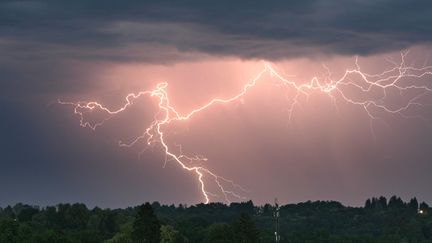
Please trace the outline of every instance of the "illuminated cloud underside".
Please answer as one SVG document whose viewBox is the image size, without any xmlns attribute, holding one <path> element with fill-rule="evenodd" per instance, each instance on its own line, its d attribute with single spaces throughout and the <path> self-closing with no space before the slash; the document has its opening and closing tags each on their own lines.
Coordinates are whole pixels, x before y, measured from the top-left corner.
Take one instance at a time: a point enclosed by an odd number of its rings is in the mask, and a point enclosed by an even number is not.
<svg viewBox="0 0 432 243">
<path fill-rule="evenodd" d="M 111 109 L 103 104 L 94 101 L 86 102 L 67 102 L 58 100 L 62 104 L 74 106 L 74 113 L 80 116 L 80 125 L 95 130 L 113 117 L 121 113 L 133 105 L 135 100 L 143 96 L 147 96 L 157 101 L 157 111 L 154 115 L 154 119 L 144 132 L 127 143 L 119 142 L 119 146 L 130 147 L 137 145 L 141 140 L 145 140 L 148 146 L 159 144 L 166 155 L 165 162 L 174 161 L 183 169 L 193 173 L 197 178 L 204 202 L 208 202 L 221 199 L 227 202 L 246 199 L 247 191 L 232 180 L 219 175 L 201 165 L 192 165 L 197 162 L 207 161 L 206 157 L 199 155 L 190 155 L 183 153 L 181 145 L 176 144 L 172 145 L 166 140 L 166 128 L 171 124 L 177 122 L 185 122 L 210 107 L 220 104 L 226 105 L 242 101 L 243 97 L 261 81 L 265 75 L 271 76 L 272 85 L 281 86 L 294 90 L 295 94 L 287 105 L 290 119 L 296 106 L 301 102 L 299 98 L 303 96 L 307 98 L 316 93 L 326 94 L 336 106 L 337 99 L 361 108 L 369 116 L 371 123 L 380 118 L 380 114 L 388 114 L 398 116 L 402 118 L 414 118 L 429 119 L 421 114 L 412 115 L 409 109 L 431 105 L 422 102 L 422 98 L 432 94 L 432 87 L 418 81 L 425 77 L 432 76 L 432 66 L 416 66 L 408 65 L 405 61 L 407 53 L 401 53 L 400 63 L 394 63 L 394 66 L 379 73 L 372 74 L 363 72 L 355 58 L 355 68 L 345 70 L 344 74 L 337 79 L 332 79 L 330 69 L 327 77 L 313 77 L 309 82 L 300 84 L 295 81 L 285 78 L 277 72 L 271 64 L 265 63 L 263 67 L 254 78 L 244 84 L 243 89 L 233 96 L 228 98 L 214 98 L 201 106 L 183 114 L 179 112 L 171 102 L 167 89 L 168 83 L 159 83 L 153 90 L 143 91 L 128 94 L 122 107 L 118 109 Z M 409 99 L 401 104 L 388 104 L 385 99 L 389 89 L 397 89 L 401 95 L 405 92 L 415 92 Z M 104 114 L 102 119 L 95 122 L 87 119 L 90 114 L 96 112 L 100 112 Z M 345 91 L 346 87 L 354 88 L 358 92 L 355 96 Z M 210 191 L 207 185 L 212 182 L 216 184 L 218 191 Z M 366 95 L 372 92 L 379 94 L 370 96 Z M 408 77 L 411 82 L 405 82 Z"/>
</svg>

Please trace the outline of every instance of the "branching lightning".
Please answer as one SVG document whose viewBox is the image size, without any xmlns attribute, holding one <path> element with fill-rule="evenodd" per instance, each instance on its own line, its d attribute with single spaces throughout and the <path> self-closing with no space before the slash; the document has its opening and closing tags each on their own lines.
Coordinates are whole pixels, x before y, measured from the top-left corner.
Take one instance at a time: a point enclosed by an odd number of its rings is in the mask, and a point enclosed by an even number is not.
<svg viewBox="0 0 432 243">
<path fill-rule="evenodd" d="M 187 155 L 183 153 L 181 145 L 169 146 L 166 137 L 165 129 L 170 123 L 190 120 L 196 114 L 218 104 L 228 104 L 240 100 L 266 75 L 270 75 L 273 84 L 290 88 L 296 91 L 288 107 L 290 119 L 294 109 L 299 103 L 299 97 L 303 96 L 308 97 L 315 92 L 326 94 L 336 104 L 336 98 L 340 97 L 344 102 L 362 108 L 371 120 L 380 119 L 376 114 L 376 110 L 389 114 L 399 116 L 403 118 L 422 117 L 410 115 L 406 113 L 411 107 L 431 105 L 422 103 L 421 98 L 432 93 L 432 85 L 415 83 L 415 81 L 432 75 L 432 66 L 424 65 L 420 67 L 408 66 L 405 61 L 407 53 L 401 53 L 400 62 L 396 63 L 390 68 L 380 73 L 370 74 L 362 72 L 356 57 L 355 62 L 355 68 L 345 70 L 344 74 L 338 79 L 332 79 L 330 71 L 327 67 L 328 75 L 324 78 L 313 77 L 309 82 L 300 84 L 285 78 L 276 71 L 269 63 L 265 63 L 263 67 L 254 78 L 247 82 L 237 94 L 228 98 L 214 98 L 207 103 L 182 115 L 171 103 L 167 90 L 168 83 L 164 82 L 157 84 L 153 90 L 143 91 L 136 93 L 131 93 L 126 96 L 124 105 L 117 109 L 111 109 L 96 101 L 84 102 L 66 102 L 58 100 L 60 104 L 70 105 L 74 106 L 74 113 L 79 116 L 81 126 L 95 130 L 113 117 L 123 112 L 134 104 L 134 100 L 146 95 L 157 100 L 157 110 L 152 121 L 142 134 L 138 136 L 128 143 L 119 142 L 119 146 L 128 147 L 134 146 L 141 141 L 145 141 L 147 145 L 160 144 L 165 156 L 165 163 L 172 160 L 185 170 L 194 174 L 197 178 L 202 195 L 205 203 L 210 202 L 219 192 L 227 203 L 234 199 L 243 201 L 246 190 L 232 180 L 225 178 L 202 166 L 195 166 L 193 162 L 208 161 L 203 155 Z M 416 94 L 403 104 L 397 106 L 389 105 L 384 102 L 389 89 L 395 89 L 402 93 L 412 89 Z M 351 87 L 364 94 L 376 89 L 380 93 L 379 97 L 358 99 L 353 98 L 344 91 L 344 87 Z M 97 122 L 90 122 L 86 120 L 86 115 L 96 111 L 104 113 L 105 117 Z M 219 191 L 215 193 L 210 191 L 206 183 L 207 179 L 212 179 Z M 413 79 L 407 84 L 401 81 L 406 78 Z"/>
</svg>

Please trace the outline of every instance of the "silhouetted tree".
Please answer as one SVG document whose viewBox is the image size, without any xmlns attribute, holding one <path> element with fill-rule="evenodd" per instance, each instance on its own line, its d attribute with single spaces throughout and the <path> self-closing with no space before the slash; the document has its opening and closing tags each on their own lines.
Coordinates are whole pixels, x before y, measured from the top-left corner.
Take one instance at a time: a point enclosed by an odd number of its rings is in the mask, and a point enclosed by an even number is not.
<svg viewBox="0 0 432 243">
<path fill-rule="evenodd" d="M 67 221 L 68 226 L 73 229 L 84 229 L 87 225 L 89 218 L 89 213 L 87 208 L 84 204 L 80 203 L 76 203 L 71 205 L 68 209 L 66 213 Z"/>
<path fill-rule="evenodd" d="M 380 204 L 380 208 L 387 208 L 387 200 L 384 196 L 380 196 L 378 200 L 379 204 Z"/>
<path fill-rule="evenodd" d="M 56 207 L 40 208 L 20 203 L 0 210 L 0 243 L 79 243 L 97 243 L 101 242 L 110 243 L 162 242 L 176 242 L 184 240 L 189 243 L 216 242 L 274 242 L 272 205 L 260 206 L 253 206 L 252 202 L 227 204 L 220 203 L 199 204 L 191 206 L 182 205 L 177 207 L 153 203 L 157 209 L 147 205 L 116 210 L 95 208 L 90 210 L 83 204 L 60 204 Z M 388 202 L 381 197 L 373 197 L 365 202 L 365 208 L 357 207 L 347 207 L 338 202 L 330 201 L 311 201 L 281 206 L 280 229 L 282 242 L 329 242 L 333 243 L 356 242 L 378 243 L 383 242 L 432 242 L 432 218 L 429 214 L 430 208 L 425 202 L 419 204 L 415 198 L 406 203 L 394 195 Z M 166 225 L 160 228 L 156 215 Z M 414 213 L 419 205 L 421 210 L 421 214 Z M 135 230 L 135 238 L 131 237 Z"/>
<path fill-rule="evenodd" d="M 367 209 L 373 208 L 372 207 L 372 203 L 370 199 L 367 199 L 365 203 L 365 206 L 363 206 Z"/>
<path fill-rule="evenodd" d="M 20 222 L 27 222 L 32 220 L 33 215 L 37 214 L 39 211 L 38 209 L 31 207 L 27 207 L 20 210 L 20 211 L 17 217 Z"/>
<path fill-rule="evenodd" d="M 46 223 L 47 226 L 52 227 L 57 227 L 58 225 L 58 216 L 56 211 L 56 207 L 50 206 L 48 207 L 46 207 L 44 211 L 45 217 L 47 222 Z"/>
<path fill-rule="evenodd" d="M 250 243 L 259 242 L 259 232 L 254 222 L 250 216 L 250 215 L 245 213 L 241 213 L 239 217 L 235 223 L 234 224 L 234 231 L 236 242 L 243 243 Z"/>
<path fill-rule="evenodd" d="M 105 210 L 101 210 L 97 215 L 97 219 L 96 219 L 98 226 L 99 231 L 103 232 L 104 234 L 111 235 L 115 232 L 119 230 L 119 228 L 116 222 L 116 215 L 112 210 L 106 209 Z"/>
<path fill-rule="evenodd" d="M 14 212 L 13 208 L 10 206 L 8 206 L 2 210 L 2 214 L 8 218 L 13 219 L 17 216 L 16 215 Z"/>
<path fill-rule="evenodd" d="M 148 202 L 138 207 L 138 211 L 133 224 L 132 239 L 136 242 L 140 242 L 159 243 L 160 239 L 160 229 L 161 225 L 158 219 L 154 213 L 151 206 Z"/>
<path fill-rule="evenodd" d="M 400 197 L 392 196 L 389 201 L 388 207 L 391 208 L 402 208 L 404 207 L 404 203 Z"/>
<path fill-rule="evenodd" d="M 387 208 L 388 207 L 387 203 L 387 199 L 383 196 L 378 197 L 380 198 L 372 197 L 371 201 L 370 199 L 367 200 L 365 204 L 365 208 L 383 209 Z"/>
<path fill-rule="evenodd" d="M 417 210 L 419 206 L 418 202 L 416 198 L 417 197 L 415 197 L 411 199 L 408 205 L 409 207 L 410 208 L 414 210 Z"/>
<path fill-rule="evenodd" d="M 374 197 L 372 197 L 371 202 L 371 207 L 374 208 L 379 208 L 379 206 L 378 199 Z"/>
</svg>

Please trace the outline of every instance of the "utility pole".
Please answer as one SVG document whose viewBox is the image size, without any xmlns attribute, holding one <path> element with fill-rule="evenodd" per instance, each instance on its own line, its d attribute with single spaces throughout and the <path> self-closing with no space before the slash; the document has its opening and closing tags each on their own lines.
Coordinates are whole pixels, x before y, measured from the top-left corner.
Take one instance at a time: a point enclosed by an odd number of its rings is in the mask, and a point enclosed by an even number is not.
<svg viewBox="0 0 432 243">
<path fill-rule="evenodd" d="M 275 231 L 275 242 L 278 243 L 280 242 L 279 225 L 279 206 L 277 198 L 275 198 L 274 203 L 275 203 L 275 207 L 273 215 L 274 219 Z"/>
</svg>

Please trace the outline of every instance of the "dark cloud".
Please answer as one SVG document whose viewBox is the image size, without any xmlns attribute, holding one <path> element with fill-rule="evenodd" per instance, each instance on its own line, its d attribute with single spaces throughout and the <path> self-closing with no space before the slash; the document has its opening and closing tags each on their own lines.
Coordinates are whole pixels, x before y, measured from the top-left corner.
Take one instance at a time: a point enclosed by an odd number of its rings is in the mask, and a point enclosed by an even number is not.
<svg viewBox="0 0 432 243">
<path fill-rule="evenodd" d="M 432 2 L 425 0 L 406 1 L 398 0 L 361 1 L 357 0 L 341 1 L 321 1 L 317 0 L 256 2 L 250 1 L 140 1 L 133 0 L 121 1 L 71 1 L 38 0 L 34 1 L 3 1 L 0 5 L 0 31 L 1 45 L 6 41 L 19 42 L 22 49 L 14 51 L 45 57 L 61 53 L 62 57 L 123 60 L 141 60 L 151 62 L 167 62 L 166 50 L 178 50 L 175 56 L 169 54 L 169 61 L 175 61 L 183 58 L 183 53 L 197 52 L 215 55 L 234 56 L 245 58 L 262 58 L 277 59 L 308 55 L 333 54 L 355 54 L 366 55 L 372 53 L 401 49 L 417 44 L 429 43 L 432 39 Z M 153 51 L 136 54 L 127 49 L 134 44 Z M 46 46 L 43 53 L 34 44 Z"/>
</svg>

